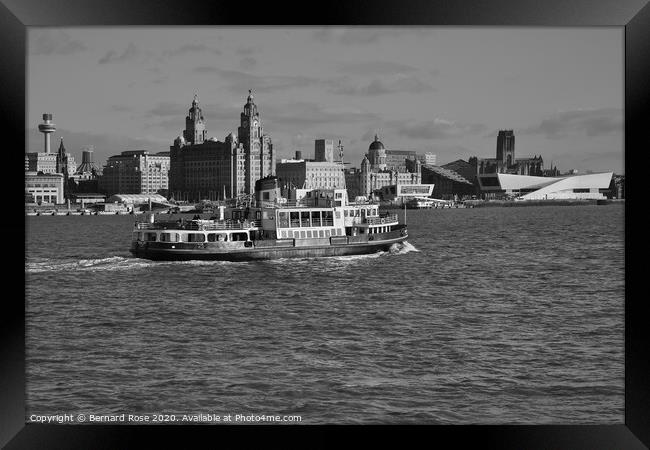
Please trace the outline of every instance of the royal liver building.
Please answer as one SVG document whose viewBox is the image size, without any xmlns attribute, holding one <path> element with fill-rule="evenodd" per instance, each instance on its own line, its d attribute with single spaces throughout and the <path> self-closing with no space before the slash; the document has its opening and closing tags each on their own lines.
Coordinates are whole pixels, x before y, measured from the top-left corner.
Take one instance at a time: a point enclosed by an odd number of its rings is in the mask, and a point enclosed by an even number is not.
<svg viewBox="0 0 650 450">
<path fill-rule="evenodd" d="M 275 157 L 270 136 L 264 134 L 262 121 L 250 90 L 240 118 L 240 124 L 236 138 L 231 132 L 222 142 L 208 137 L 203 114 L 196 95 L 186 118 L 186 128 L 181 136 L 177 137 L 170 149 L 170 169 L 169 173 L 170 197 L 179 200 L 198 201 L 204 199 L 216 200 L 254 193 L 255 182 L 259 179 L 275 173 Z"/>
</svg>

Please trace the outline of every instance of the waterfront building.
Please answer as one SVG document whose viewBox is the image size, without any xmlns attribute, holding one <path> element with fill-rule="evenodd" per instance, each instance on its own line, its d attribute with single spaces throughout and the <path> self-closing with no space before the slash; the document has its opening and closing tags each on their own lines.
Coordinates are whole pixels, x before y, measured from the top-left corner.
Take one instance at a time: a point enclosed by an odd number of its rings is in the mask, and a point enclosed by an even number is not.
<svg viewBox="0 0 650 450">
<path fill-rule="evenodd" d="M 285 162 L 278 163 L 276 167 L 276 175 L 282 185 L 291 186 L 307 189 L 345 189 L 345 181 L 344 166 L 339 162 L 294 160 Z"/>
<path fill-rule="evenodd" d="M 422 182 L 428 184 L 432 184 L 434 187 L 432 192 L 432 196 L 437 199 L 450 200 L 458 200 L 476 194 L 476 188 L 473 182 L 467 179 L 455 171 L 444 167 L 431 165 L 424 165 L 422 168 Z"/>
<path fill-rule="evenodd" d="M 70 195 L 70 203 L 84 207 L 88 205 L 100 203 L 104 203 L 106 199 L 106 195 L 101 193 L 93 192 L 77 192 Z"/>
<path fill-rule="evenodd" d="M 72 181 L 71 186 L 72 191 L 76 193 L 97 193 L 99 186 L 98 179 L 102 174 L 103 168 L 93 160 L 93 149 L 90 147 L 82 151 L 82 163 L 77 168 L 75 174 L 71 177 Z"/>
<path fill-rule="evenodd" d="M 177 137 L 170 149 L 170 198 L 198 201 L 203 198 L 218 199 L 228 198 L 254 193 L 256 180 L 275 174 L 275 156 L 270 136 L 264 133 L 261 118 L 250 90 L 240 118 L 240 124 L 236 137 L 231 133 L 226 136 L 223 142 L 207 137 L 204 118 L 196 96 L 186 118 L 186 128 L 181 136 Z"/>
<path fill-rule="evenodd" d="M 33 171 L 29 171 L 25 173 L 25 203 L 34 204 L 60 204 L 64 203 L 64 178 L 63 174 L 55 173 L 41 173 Z"/>
<path fill-rule="evenodd" d="M 413 161 L 417 159 L 422 162 L 415 151 L 409 150 L 395 150 L 385 149 L 386 157 L 386 169 L 395 171 L 400 172 L 407 172 L 406 160 L 411 160 Z"/>
<path fill-rule="evenodd" d="M 515 158 L 515 136 L 513 130 L 499 130 L 497 138 L 496 158 L 483 158 L 471 157 L 469 163 L 476 166 L 477 174 L 502 173 L 536 176 L 542 176 L 544 171 L 542 155 L 525 158 Z"/>
<path fill-rule="evenodd" d="M 613 198 L 620 199 L 625 199 L 625 175 L 613 175 L 612 181 L 612 185 L 611 187 L 612 191 L 611 193 Z"/>
<path fill-rule="evenodd" d="M 557 177 L 527 176 L 523 175 L 498 173 L 478 175 L 479 188 L 485 198 L 517 197 L 522 200 L 564 200 L 605 199 L 610 192 L 610 186 L 613 175 L 612 171 L 603 173 Z"/>
<path fill-rule="evenodd" d="M 168 152 L 160 152 L 153 154 L 145 150 L 123 151 L 120 155 L 109 156 L 99 181 L 99 188 L 100 192 L 110 195 L 118 193 L 123 194 L 153 194 L 161 192 L 167 193 L 168 187 L 168 175 L 170 164 L 170 157 Z"/>
<path fill-rule="evenodd" d="M 45 174 L 51 174 L 56 173 L 57 167 L 57 153 L 33 152 L 25 153 L 25 171 L 36 172 L 41 172 Z"/>
<path fill-rule="evenodd" d="M 456 172 L 460 176 L 466 180 L 472 182 L 476 187 L 476 181 L 477 171 L 476 166 L 467 161 L 462 159 L 458 159 L 449 163 L 441 165 L 442 168 Z"/>
<path fill-rule="evenodd" d="M 423 154 L 417 154 L 416 156 L 424 166 L 426 164 L 429 165 L 436 165 L 437 159 L 437 155 L 433 153 L 429 152 L 427 152 Z"/>
<path fill-rule="evenodd" d="M 421 161 L 414 157 L 407 159 L 404 153 L 393 153 L 394 158 L 396 154 L 404 158 L 404 171 L 400 171 L 396 170 L 397 159 L 390 159 L 390 166 L 387 155 L 387 151 L 383 144 L 375 134 L 375 139 L 369 146 L 368 152 L 364 157 L 361 163 L 361 168 L 358 174 L 348 173 L 347 176 L 353 184 L 358 184 L 360 187 L 360 195 L 368 197 L 375 191 L 380 191 L 384 186 L 399 185 L 416 185 L 421 184 Z M 358 176 L 358 180 L 352 180 L 355 175 Z"/>
<path fill-rule="evenodd" d="M 334 163 L 334 141 L 325 139 L 319 139 L 315 141 L 315 162 L 327 162 Z"/>
<path fill-rule="evenodd" d="M 344 168 L 345 183 L 348 194 L 348 199 L 355 200 L 359 196 L 363 196 L 364 189 L 361 185 L 361 172 L 359 168 Z"/>
</svg>

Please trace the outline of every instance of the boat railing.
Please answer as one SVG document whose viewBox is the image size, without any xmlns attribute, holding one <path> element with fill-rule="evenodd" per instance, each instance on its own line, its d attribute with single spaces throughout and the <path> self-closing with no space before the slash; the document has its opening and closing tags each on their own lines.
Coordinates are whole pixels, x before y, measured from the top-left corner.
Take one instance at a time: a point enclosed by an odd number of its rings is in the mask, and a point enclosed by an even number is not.
<svg viewBox="0 0 650 450">
<path fill-rule="evenodd" d="M 397 214 L 386 214 L 386 215 L 378 217 L 367 217 L 366 219 L 366 223 L 373 225 L 381 224 L 392 223 L 398 222 L 398 218 Z"/>
<path fill-rule="evenodd" d="M 148 222 L 135 222 L 135 229 L 140 230 L 179 229 L 193 231 L 226 230 L 241 230 L 251 228 L 259 227 L 260 225 L 259 221 L 250 221 L 246 220 L 242 222 L 230 221 L 215 221 L 203 222 L 192 221 L 180 222 L 176 221 L 172 222 L 156 222 L 152 223 Z"/>
</svg>

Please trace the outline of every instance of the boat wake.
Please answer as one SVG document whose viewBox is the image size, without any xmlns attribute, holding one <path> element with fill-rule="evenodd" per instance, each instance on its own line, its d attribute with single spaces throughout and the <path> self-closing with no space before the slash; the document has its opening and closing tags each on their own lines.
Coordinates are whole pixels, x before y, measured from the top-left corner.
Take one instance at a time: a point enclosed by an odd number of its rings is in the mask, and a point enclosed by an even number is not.
<svg viewBox="0 0 650 450">
<path fill-rule="evenodd" d="M 113 257 L 90 259 L 85 259 L 73 260 L 69 258 L 65 259 L 43 259 L 35 261 L 27 261 L 25 265 L 25 272 L 29 274 L 51 272 L 80 271 L 127 271 L 135 269 L 169 266 L 169 265 L 196 266 L 206 266 L 230 264 L 246 264 L 242 262 L 212 261 L 191 260 L 189 261 L 155 261 L 144 259 L 131 257 L 113 256 Z"/>
<path fill-rule="evenodd" d="M 402 242 L 393 244 L 390 248 L 389 251 L 390 254 L 404 254 L 412 252 L 419 252 L 419 250 L 407 241 Z"/>
<path fill-rule="evenodd" d="M 246 262 L 206 261 L 195 260 L 187 261 L 154 261 L 132 257 L 112 256 L 113 257 L 74 260 L 69 258 L 63 259 L 40 259 L 32 261 L 26 261 L 25 272 L 29 274 L 52 272 L 83 271 L 127 271 L 136 269 L 174 265 L 205 266 L 231 264 L 246 264 Z M 281 258 L 270 262 L 276 263 L 289 262 L 304 259 L 310 260 L 319 259 L 345 261 L 379 258 L 383 256 L 405 254 L 411 252 L 420 252 L 417 248 L 405 241 L 405 242 L 393 244 L 388 251 L 381 251 L 376 253 L 361 255 L 340 256 L 329 258 Z"/>
<path fill-rule="evenodd" d="M 25 268 L 26 273 L 60 272 L 71 271 L 97 271 L 128 270 L 149 265 L 149 261 L 119 256 L 114 257 L 87 259 L 72 260 L 68 258 L 64 259 L 42 259 L 35 261 L 26 261 Z"/>
</svg>

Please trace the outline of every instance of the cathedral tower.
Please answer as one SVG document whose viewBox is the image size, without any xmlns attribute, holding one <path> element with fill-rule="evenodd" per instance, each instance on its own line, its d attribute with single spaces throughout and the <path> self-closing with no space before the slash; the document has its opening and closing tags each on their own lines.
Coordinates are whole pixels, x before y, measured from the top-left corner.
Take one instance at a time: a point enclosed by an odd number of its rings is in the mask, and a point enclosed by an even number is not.
<svg viewBox="0 0 650 450">
<path fill-rule="evenodd" d="M 500 162 L 504 164 L 506 168 L 514 164 L 515 164 L 515 138 L 513 130 L 501 130 L 498 132 L 497 143 L 496 159 Z"/>
</svg>

